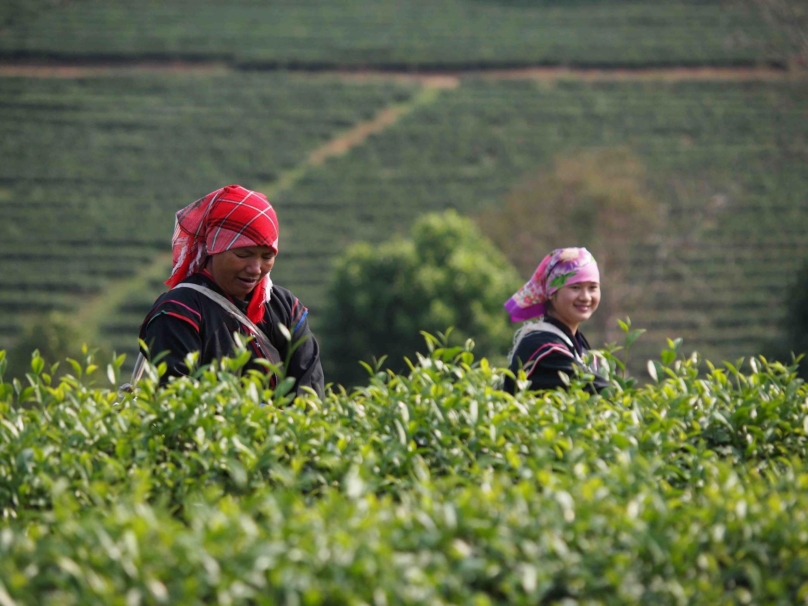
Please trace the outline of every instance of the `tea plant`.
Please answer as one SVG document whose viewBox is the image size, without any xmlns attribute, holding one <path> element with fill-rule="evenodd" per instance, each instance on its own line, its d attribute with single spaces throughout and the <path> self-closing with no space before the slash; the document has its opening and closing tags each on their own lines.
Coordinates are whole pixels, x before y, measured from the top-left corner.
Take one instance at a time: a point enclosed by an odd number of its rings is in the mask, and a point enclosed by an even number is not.
<svg viewBox="0 0 808 606">
<path fill-rule="evenodd" d="M 108 365 L 105 379 L 89 354 L 57 383 L 41 357 L 34 355 L 26 382 L 1 383 L 0 398 L 0 596 L 6 604 L 218 603 L 223 604 L 432 603 L 646 603 L 682 604 L 793 603 L 805 599 L 808 549 L 808 471 L 804 464 L 808 434 L 808 391 L 792 368 L 758 358 L 746 365 L 726 364 L 700 373 L 698 356 L 683 357 L 676 342 L 650 365 L 656 380 L 643 386 L 617 372 L 604 395 L 587 395 L 579 378 L 565 391 L 505 393 L 499 390 L 504 371 L 475 358 L 469 345 L 454 348 L 428 336 L 429 355 L 418 356 L 405 375 L 371 369 L 366 387 L 328 392 L 324 400 L 274 393 L 259 373 L 243 373 L 243 354 L 157 388 L 160 368 L 150 366 L 136 396 L 122 397 L 99 383 L 119 383 L 120 357 Z M 610 371 L 620 371 L 615 353 L 604 353 Z"/>
</svg>

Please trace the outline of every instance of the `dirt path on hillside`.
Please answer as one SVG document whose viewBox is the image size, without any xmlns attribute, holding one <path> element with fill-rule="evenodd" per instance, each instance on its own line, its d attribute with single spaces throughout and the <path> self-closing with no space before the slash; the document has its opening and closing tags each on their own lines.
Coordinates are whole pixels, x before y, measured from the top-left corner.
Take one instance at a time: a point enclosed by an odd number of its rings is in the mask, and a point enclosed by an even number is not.
<svg viewBox="0 0 808 606">
<path fill-rule="evenodd" d="M 207 75 L 227 74 L 234 70 L 226 63 L 212 62 L 199 63 L 191 62 L 150 62 L 146 61 L 129 64 L 122 64 L 83 62 L 74 62 L 68 63 L 56 61 L 52 62 L 17 62 L 0 60 L 0 77 L 53 78 L 78 78 L 156 73 L 196 73 Z"/>
<path fill-rule="evenodd" d="M 350 81 L 382 80 L 411 81 L 434 87 L 451 88 L 462 79 L 523 80 L 552 81 L 561 80 L 604 81 L 628 81 L 647 80 L 670 81 L 699 80 L 728 81 L 792 80 L 808 78 L 808 71 L 791 71 L 774 67 L 691 67 L 617 68 L 579 68 L 558 66 L 503 69 L 451 70 L 432 72 L 373 70 L 374 69 L 292 70 L 284 73 L 307 78 L 340 78 Z M 221 75 L 241 71 L 223 62 L 185 62 L 179 61 L 151 62 L 147 61 L 124 64 L 97 62 L 44 62 L 40 63 L 0 61 L 0 77 L 59 78 L 105 77 L 122 75 L 187 73 L 205 75 Z M 276 73 L 284 70 L 268 70 L 264 73 Z"/>
<path fill-rule="evenodd" d="M 379 133 L 393 125 L 404 116 L 419 107 L 434 102 L 441 91 L 457 87 L 460 83 L 459 79 L 443 77 L 421 83 L 421 90 L 406 102 L 396 104 L 382 109 L 372 119 L 356 124 L 310 152 L 306 158 L 295 167 L 281 174 L 279 178 L 270 184 L 262 185 L 257 188 L 272 199 L 280 192 L 291 188 L 310 170 L 321 165 L 331 158 L 345 154 L 351 149 L 362 144 L 371 135 Z"/>
<path fill-rule="evenodd" d="M 410 102 L 385 109 L 380 112 L 371 120 L 357 124 L 353 128 L 311 152 L 308 157 L 308 165 L 313 166 L 319 166 L 331 157 L 342 155 L 352 148 L 361 144 L 371 135 L 382 131 L 396 123 L 404 115 L 413 109 L 412 103 L 419 105 L 431 100 L 432 95 L 427 95 L 430 99 L 420 99 L 418 95 Z M 444 77 L 422 82 L 426 90 L 440 90 L 456 88 L 459 84 L 459 79 Z"/>
</svg>

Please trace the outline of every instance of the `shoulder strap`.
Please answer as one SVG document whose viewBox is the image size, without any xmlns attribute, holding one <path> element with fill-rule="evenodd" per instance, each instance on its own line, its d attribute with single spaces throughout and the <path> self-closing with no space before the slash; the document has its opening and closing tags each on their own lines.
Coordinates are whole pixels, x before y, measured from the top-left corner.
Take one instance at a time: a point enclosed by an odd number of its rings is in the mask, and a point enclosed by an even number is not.
<svg viewBox="0 0 808 606">
<path fill-rule="evenodd" d="M 247 328 L 255 336 L 260 348 L 265 354 L 267 359 L 274 364 L 282 364 L 282 360 L 279 352 L 272 344 L 266 334 L 229 300 L 216 292 L 204 286 L 186 282 L 175 285 L 174 289 L 181 288 L 189 288 L 198 292 L 204 295 L 218 304 L 227 311 L 238 321 Z"/>
<path fill-rule="evenodd" d="M 560 328 L 550 323 L 544 321 L 540 321 L 528 326 L 532 329 L 528 332 L 549 332 L 561 338 L 565 343 L 565 344 L 574 349 L 574 345 L 568 335 L 563 332 Z"/>
<path fill-rule="evenodd" d="M 231 314 L 234 318 L 247 327 L 255 337 L 259 347 L 269 361 L 274 364 L 279 365 L 283 364 L 280 354 L 271 342 L 265 333 L 231 302 L 224 297 L 204 286 L 188 283 L 180 283 L 173 288 L 189 288 L 206 296 L 218 304 Z M 132 393 L 143 374 L 146 359 L 140 351 L 135 363 L 130 382 L 121 386 L 118 391 Z"/>
<path fill-rule="evenodd" d="M 513 348 L 509 356 L 509 362 L 511 362 L 516 351 L 522 340 L 530 334 L 538 332 L 547 332 L 559 337 L 570 349 L 575 360 L 579 362 L 582 361 L 571 339 L 558 327 L 542 320 L 526 324 L 517 331 L 514 337 Z"/>
</svg>

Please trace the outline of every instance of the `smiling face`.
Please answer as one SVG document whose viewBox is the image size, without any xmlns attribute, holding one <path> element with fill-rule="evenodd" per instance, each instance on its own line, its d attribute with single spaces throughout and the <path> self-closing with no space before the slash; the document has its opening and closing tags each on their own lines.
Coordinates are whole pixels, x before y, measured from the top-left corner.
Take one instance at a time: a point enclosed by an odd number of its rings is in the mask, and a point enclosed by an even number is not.
<svg viewBox="0 0 808 606">
<path fill-rule="evenodd" d="M 601 295 L 599 282 L 580 282 L 562 287 L 551 296 L 552 308 L 550 315 L 567 325 L 573 333 L 577 332 L 578 325 L 582 322 L 588 320 L 599 305 Z"/>
<path fill-rule="evenodd" d="M 275 263 L 275 254 L 271 248 L 264 246 L 254 246 L 231 249 L 211 256 L 208 262 L 207 267 L 217 285 L 226 293 L 234 298 L 245 299 L 265 276 L 269 273 Z"/>
</svg>

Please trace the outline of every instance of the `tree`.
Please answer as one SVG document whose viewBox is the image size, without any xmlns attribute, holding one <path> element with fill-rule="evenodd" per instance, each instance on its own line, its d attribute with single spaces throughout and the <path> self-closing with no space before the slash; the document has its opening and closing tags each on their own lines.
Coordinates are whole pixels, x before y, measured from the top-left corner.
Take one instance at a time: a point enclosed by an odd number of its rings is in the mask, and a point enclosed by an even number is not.
<svg viewBox="0 0 808 606">
<path fill-rule="evenodd" d="M 502 305 L 522 283 L 515 270 L 491 242 L 484 238 L 473 222 L 452 211 L 426 215 L 413 226 L 408 240 L 398 237 L 377 246 L 364 243 L 352 245 L 337 262 L 324 317 L 325 325 L 322 330 L 327 378 L 348 385 L 356 384 L 366 374 L 357 361 L 371 361 L 387 354 L 389 366 L 398 371 L 405 368 L 404 357 L 411 357 L 425 346 L 421 331 L 436 333 L 453 326 L 452 341 L 458 343 L 472 337 L 480 354 L 492 356 L 505 354 L 513 332 Z"/>
</svg>

